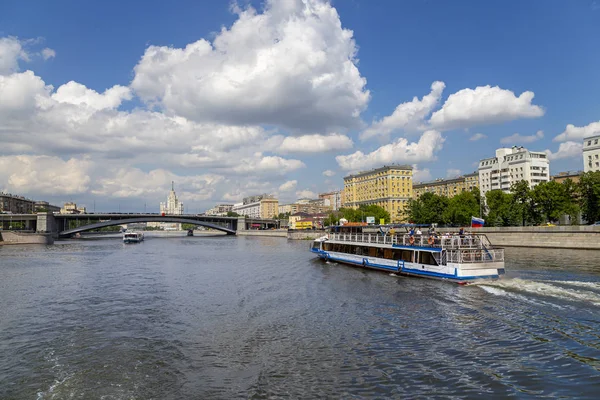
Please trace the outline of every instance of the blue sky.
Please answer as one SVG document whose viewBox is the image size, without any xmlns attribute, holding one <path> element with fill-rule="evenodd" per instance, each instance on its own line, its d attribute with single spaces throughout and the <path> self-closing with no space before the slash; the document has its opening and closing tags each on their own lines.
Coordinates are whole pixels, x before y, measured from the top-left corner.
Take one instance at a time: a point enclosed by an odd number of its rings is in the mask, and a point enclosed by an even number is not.
<svg viewBox="0 0 600 400">
<path fill-rule="evenodd" d="M 243 196 L 268 191 L 286 202 L 343 186 L 343 175 L 393 162 L 413 164 L 419 181 L 472 172 L 478 159 L 491 156 L 500 145 L 522 145 L 534 151 L 550 151 L 551 173 L 582 169 L 581 138 L 600 130 L 599 119 L 600 3 L 593 1 L 364 1 L 272 1 L 265 2 L 183 1 L 26 2 L 4 1 L 0 6 L 0 144 L 0 189 L 58 203 L 70 200 L 100 209 L 143 210 L 144 204 L 158 209 L 174 179 L 188 211 L 203 211 L 216 203 L 240 201 Z"/>
</svg>

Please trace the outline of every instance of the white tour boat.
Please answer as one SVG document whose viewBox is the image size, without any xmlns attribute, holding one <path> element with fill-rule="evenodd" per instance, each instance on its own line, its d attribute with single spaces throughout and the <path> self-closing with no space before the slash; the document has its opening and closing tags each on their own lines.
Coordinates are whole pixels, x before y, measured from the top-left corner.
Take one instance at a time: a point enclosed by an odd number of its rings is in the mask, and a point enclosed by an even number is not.
<svg viewBox="0 0 600 400">
<path fill-rule="evenodd" d="M 469 233 L 462 235 L 424 235 L 396 234 L 389 228 L 373 226 L 337 226 L 332 228 L 330 233 L 314 241 L 310 250 L 322 259 L 335 261 L 363 267 L 406 275 L 450 280 L 463 285 L 476 280 L 497 278 L 505 272 L 504 261 L 504 249 L 492 246 L 486 235 Z"/>
<path fill-rule="evenodd" d="M 123 242 L 126 243 L 139 243 L 143 241 L 144 239 L 144 234 L 141 232 L 127 232 L 123 234 Z"/>
</svg>

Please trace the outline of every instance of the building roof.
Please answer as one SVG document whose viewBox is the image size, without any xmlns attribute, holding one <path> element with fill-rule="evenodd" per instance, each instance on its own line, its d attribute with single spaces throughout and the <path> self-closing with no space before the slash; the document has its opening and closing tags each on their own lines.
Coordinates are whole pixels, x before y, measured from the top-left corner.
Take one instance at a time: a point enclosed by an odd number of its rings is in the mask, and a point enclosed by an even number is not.
<svg viewBox="0 0 600 400">
<path fill-rule="evenodd" d="M 372 174 L 374 173 L 386 171 L 392 169 L 411 170 L 412 172 L 413 167 L 410 165 L 388 165 L 390 166 L 385 166 L 371 170 L 361 171 L 355 174 L 352 174 L 345 177 L 342 179 L 347 179 L 364 175 Z"/>
<path fill-rule="evenodd" d="M 310 216 L 310 214 L 305 212 L 296 212 L 296 213 L 289 215 L 291 216 L 308 217 Z"/>
<path fill-rule="evenodd" d="M 553 175 L 550 177 L 552 178 L 563 178 L 573 176 L 579 176 L 583 174 L 585 172 L 581 171 L 566 171 L 562 172 L 557 173 L 559 174 Z"/>
</svg>

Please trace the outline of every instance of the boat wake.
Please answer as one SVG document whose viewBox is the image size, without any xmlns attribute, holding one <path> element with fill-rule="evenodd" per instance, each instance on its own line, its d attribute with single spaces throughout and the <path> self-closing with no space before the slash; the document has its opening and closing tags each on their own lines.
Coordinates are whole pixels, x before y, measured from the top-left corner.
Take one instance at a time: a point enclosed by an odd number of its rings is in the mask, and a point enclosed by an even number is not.
<svg viewBox="0 0 600 400">
<path fill-rule="evenodd" d="M 596 282 L 564 281 L 542 281 L 514 278 L 495 281 L 490 281 L 475 283 L 472 285 L 480 287 L 487 292 L 496 295 L 513 297 L 527 300 L 529 295 L 542 296 L 540 297 L 569 301 L 584 302 L 595 306 L 600 307 L 600 283 Z"/>
</svg>

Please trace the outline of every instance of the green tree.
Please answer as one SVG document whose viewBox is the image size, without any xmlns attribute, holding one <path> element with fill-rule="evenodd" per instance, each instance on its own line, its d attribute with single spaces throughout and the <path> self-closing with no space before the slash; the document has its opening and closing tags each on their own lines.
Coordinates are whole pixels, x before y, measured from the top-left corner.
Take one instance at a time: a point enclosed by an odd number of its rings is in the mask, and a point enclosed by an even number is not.
<svg viewBox="0 0 600 400">
<path fill-rule="evenodd" d="M 334 212 L 333 212 L 328 215 L 328 216 L 324 221 L 324 225 L 327 226 L 337 225 L 339 222 L 339 218 L 338 213 Z"/>
<path fill-rule="evenodd" d="M 565 214 L 569 216 L 571 224 L 578 224 L 579 215 L 581 210 L 579 205 L 581 196 L 580 197 L 579 189 L 578 185 L 570 179 L 566 179 L 562 184 L 564 193 L 568 199 L 564 210 Z"/>
<path fill-rule="evenodd" d="M 183 223 L 182 226 L 182 230 L 191 230 L 195 229 L 196 225 L 195 224 L 191 224 Z"/>
<path fill-rule="evenodd" d="M 539 183 L 531 192 L 531 196 L 539 211 L 547 221 L 558 221 L 560 217 L 566 214 L 576 218 L 578 208 L 572 199 L 571 194 L 568 190 L 572 190 L 572 181 L 566 184 L 561 184 L 554 181 Z"/>
<path fill-rule="evenodd" d="M 583 218 L 590 224 L 600 220 L 600 171 L 596 171 L 594 172 L 589 172 L 582 174 L 578 186 L 578 191 L 580 195 L 580 202 Z"/>
<path fill-rule="evenodd" d="M 524 226 L 530 223 L 538 223 L 541 221 L 542 217 L 536 206 L 535 202 L 531 195 L 531 190 L 527 181 L 521 180 L 511 185 L 510 191 L 513 196 L 512 199 L 512 205 L 514 209 L 520 216 L 520 225 Z"/>
<path fill-rule="evenodd" d="M 366 222 L 366 217 L 374 217 L 377 224 L 379 225 L 380 219 L 384 219 L 386 223 L 390 221 L 390 216 L 388 212 L 383 208 L 379 206 L 375 205 L 361 205 L 358 209 L 346 208 L 340 208 L 339 213 L 340 218 L 343 218 L 350 222 Z"/>
<path fill-rule="evenodd" d="M 492 190 L 485 193 L 488 210 L 487 217 L 487 223 L 492 226 L 504 226 L 519 225 L 520 211 L 513 208 L 513 194 L 504 193 L 502 190 Z"/>
<path fill-rule="evenodd" d="M 410 222 L 421 224 L 429 224 L 434 223 L 443 224 L 448 223 L 444 216 L 450 200 L 446 197 L 427 192 L 420 196 L 418 199 L 409 201 L 406 213 Z"/>
<path fill-rule="evenodd" d="M 232 211 L 228 211 L 226 215 L 228 217 L 240 217 L 241 215 L 237 213 Z"/>
<path fill-rule="evenodd" d="M 447 208 L 445 210 L 443 219 L 448 223 L 463 226 L 470 225 L 471 221 L 471 217 L 479 215 L 480 210 L 479 206 L 479 202 L 472 191 L 465 191 L 449 199 Z"/>
</svg>

